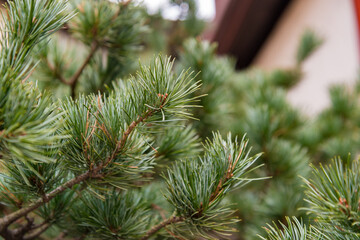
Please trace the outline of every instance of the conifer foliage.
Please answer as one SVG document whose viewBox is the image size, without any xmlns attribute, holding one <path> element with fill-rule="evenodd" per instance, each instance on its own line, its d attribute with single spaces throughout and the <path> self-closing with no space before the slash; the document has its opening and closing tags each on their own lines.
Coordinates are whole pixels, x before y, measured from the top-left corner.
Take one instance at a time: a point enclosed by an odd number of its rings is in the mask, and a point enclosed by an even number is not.
<svg viewBox="0 0 360 240">
<path fill-rule="evenodd" d="M 358 209 L 357 189 L 358 175 L 357 160 L 350 161 L 348 154 L 358 155 L 359 132 L 358 121 L 359 106 L 358 81 L 355 88 L 351 89 L 344 85 L 334 85 L 330 89 L 331 106 L 310 120 L 297 109 L 290 105 L 286 99 L 287 92 L 301 80 L 303 63 L 324 42 L 312 30 L 306 30 L 300 40 L 299 45 L 294 61 L 294 67 L 267 72 L 256 69 L 251 69 L 241 72 L 235 72 L 231 66 L 231 60 L 215 56 L 216 45 L 191 39 L 184 43 L 184 52 L 180 54 L 180 66 L 185 66 L 201 71 L 202 86 L 201 90 L 210 92 L 202 100 L 203 109 L 198 112 L 203 120 L 196 123 L 202 137 L 219 126 L 222 131 L 231 131 L 240 135 L 246 132 L 255 151 L 264 152 L 257 163 L 263 163 L 264 167 L 253 172 L 250 176 L 258 178 L 271 177 L 262 181 L 256 181 L 238 191 L 229 194 L 228 199 L 236 205 L 236 213 L 243 221 L 239 222 L 239 233 L 233 238 L 246 239 L 271 239 L 358 239 L 357 221 Z M 326 164 L 334 156 L 341 156 L 334 159 L 329 167 L 316 167 L 318 163 Z M 313 162 L 313 176 L 308 165 Z M 271 221 L 274 225 L 266 225 Z"/>
<path fill-rule="evenodd" d="M 15 0 L 7 2 L 1 21 L 0 78 L 0 237 L 9 240 L 55 239 L 232 239 L 306 240 L 359 239 L 360 183 L 358 160 L 351 160 L 347 153 L 358 153 L 359 87 L 350 91 L 344 86 L 333 86 L 330 91 L 332 105 L 311 122 L 286 101 L 286 92 L 301 80 L 303 63 L 323 41 L 312 32 L 307 30 L 301 40 L 293 68 L 266 73 L 259 70 L 235 73 L 231 59 L 215 56 L 216 45 L 192 39 L 186 41 L 177 63 L 170 57 L 158 55 L 148 65 L 140 64 L 135 73 L 133 60 L 144 42 L 143 36 L 148 30 L 145 11 L 130 1 L 72 0 Z M 191 11 L 187 23 L 195 21 L 195 11 Z M 177 4 L 188 2 L 191 7 L 195 1 L 171 1 Z M 341 154 L 329 163 L 334 154 Z M 71 39 L 70 47 L 64 39 Z"/>
<path fill-rule="evenodd" d="M 178 160 L 163 173 L 167 188 L 163 196 L 149 196 L 149 179 L 157 178 L 154 173 L 158 158 L 155 142 L 159 142 L 164 128 L 180 124 L 193 115 L 189 110 L 199 98 L 195 93 L 200 87 L 200 82 L 194 80 L 191 73 L 183 71 L 176 75 L 172 70 L 173 64 L 170 58 L 158 56 L 147 66 L 141 66 L 136 75 L 125 81 L 119 80 L 109 92 L 85 95 L 80 93 L 76 99 L 70 97 L 62 100 L 53 100 L 48 93 L 40 91 L 36 82 L 29 82 L 28 77 L 36 66 L 31 62 L 35 46 L 66 23 L 75 15 L 77 19 L 69 24 L 83 42 L 90 46 L 90 57 L 85 59 L 86 65 L 98 47 L 117 47 L 119 34 L 109 22 L 117 21 L 113 17 L 110 3 L 99 1 L 87 1 L 99 8 L 92 8 L 80 3 L 78 12 L 72 11 L 65 0 L 52 1 L 42 0 L 15 0 L 7 6 L 8 13 L 3 15 L 1 61 L 1 71 L 4 76 L 1 80 L 1 173 L 0 182 L 1 204 L 5 206 L 0 219 L 0 235 L 6 239 L 35 239 L 46 232 L 57 233 L 59 238 L 66 236 L 79 238 L 112 239 L 148 239 L 158 235 L 191 238 L 202 236 L 208 238 L 217 238 L 232 231 L 233 223 L 237 221 L 230 208 L 222 200 L 229 191 L 249 181 L 245 176 L 251 169 L 259 155 L 251 157 L 246 139 L 235 140 L 229 135 L 225 141 L 218 133 L 206 142 L 204 153 L 198 156 L 198 145 L 191 140 L 186 147 L 196 154 L 191 156 L 183 152 L 172 151 L 171 158 Z M 71 89 L 84 69 L 83 64 L 71 79 Z M 191 131 L 185 131 L 179 140 L 185 145 L 186 134 L 194 135 Z M 94 20 L 93 29 L 87 29 L 81 25 Z M 163 197 L 164 208 L 170 208 L 169 213 L 156 203 Z M 60 71 L 54 71 L 61 82 Z M 164 145 L 163 152 L 171 153 Z M 100 22 L 93 19 L 99 17 Z M 95 15 L 90 15 L 96 9 Z"/>
</svg>

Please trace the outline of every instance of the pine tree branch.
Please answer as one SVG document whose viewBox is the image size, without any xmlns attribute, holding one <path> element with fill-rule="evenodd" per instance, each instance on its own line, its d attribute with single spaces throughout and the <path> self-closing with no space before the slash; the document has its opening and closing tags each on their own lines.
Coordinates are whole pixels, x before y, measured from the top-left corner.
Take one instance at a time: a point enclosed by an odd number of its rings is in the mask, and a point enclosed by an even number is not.
<svg viewBox="0 0 360 240">
<path fill-rule="evenodd" d="M 148 239 L 157 232 L 161 229 L 167 226 L 168 225 L 175 223 L 181 222 L 185 220 L 184 217 L 180 217 L 174 216 L 167 219 L 155 226 L 150 229 L 146 234 L 146 235 L 141 238 L 141 240 L 146 240 Z"/>
<path fill-rule="evenodd" d="M 69 80 L 65 79 L 63 75 L 57 71 L 56 67 L 52 65 L 46 57 L 45 58 L 44 60 L 48 68 L 55 74 L 56 78 L 60 80 L 63 84 L 70 86 L 71 90 L 71 95 L 74 99 L 75 95 L 75 91 L 76 85 L 82 73 L 96 52 L 99 47 L 98 43 L 94 41 L 91 46 L 90 52 L 81 66 L 76 72 Z"/>
<path fill-rule="evenodd" d="M 45 220 L 43 223 L 38 226 L 35 230 L 28 234 L 24 236 L 23 240 L 31 240 L 36 238 L 48 229 L 51 225 L 51 224 L 46 222 Z"/>
<path fill-rule="evenodd" d="M 8 240 L 10 240 L 14 239 L 12 231 L 6 228 L 4 228 L 4 229 L 0 231 L 0 237 L 1 235 L 4 239 Z"/>
<path fill-rule="evenodd" d="M 88 179 L 93 177 L 98 178 L 99 176 L 99 172 L 110 164 L 118 153 L 124 146 L 128 137 L 138 124 L 146 120 L 155 112 L 152 110 L 147 110 L 144 116 L 139 116 L 135 122 L 134 120 L 123 134 L 121 139 L 118 143 L 112 155 L 106 160 L 105 164 L 101 164 L 98 166 L 72 179 L 40 198 L 36 201 L 28 206 L 20 209 L 0 219 L 0 233 L 8 227 L 12 223 L 18 219 L 25 216 L 29 213 L 43 205 L 48 202 L 56 196 L 64 191 L 69 188 L 70 189 L 75 185 L 87 180 Z"/>
<path fill-rule="evenodd" d="M 49 60 L 45 57 L 44 60 L 45 61 L 47 66 L 55 75 L 62 83 L 66 85 L 70 85 L 70 82 L 69 82 L 63 77 L 61 73 L 59 73 L 55 67 L 55 66 L 52 65 Z"/>
<path fill-rule="evenodd" d="M 83 71 L 92 58 L 99 47 L 99 44 L 95 41 L 93 41 L 91 45 L 91 49 L 88 56 L 87 57 L 81 66 L 73 76 L 68 82 L 71 88 L 71 95 L 74 99 L 75 95 L 75 90 L 77 82 Z"/>
<path fill-rule="evenodd" d="M 76 240 L 83 240 L 87 237 L 86 236 L 85 234 L 75 239 Z"/>
<path fill-rule="evenodd" d="M 164 227 L 167 232 L 172 236 L 177 239 L 181 240 L 185 240 L 186 239 L 179 237 L 181 236 L 178 236 L 169 230 L 165 227 Z"/>
<path fill-rule="evenodd" d="M 33 218 L 29 218 L 25 216 L 27 223 L 19 227 L 14 229 L 10 229 L 6 228 L 2 231 L 0 232 L 0 236 L 3 236 L 5 239 L 10 240 L 29 240 L 33 239 L 37 237 L 47 229 L 51 224 L 47 221 L 46 220 L 39 224 L 34 225 L 34 220 Z M 30 234 L 26 235 L 26 234 L 30 232 L 32 232 Z"/>
<path fill-rule="evenodd" d="M 35 229 L 39 228 L 48 223 L 48 221 L 46 220 L 42 222 L 42 223 L 34 225 L 31 227 L 31 230 L 35 230 Z"/>
<path fill-rule="evenodd" d="M 164 220 L 166 220 L 165 213 L 166 211 L 162 208 L 156 204 L 152 203 L 151 206 L 153 209 L 158 211 L 163 219 Z"/>
<path fill-rule="evenodd" d="M 124 147 L 125 143 L 128 138 L 128 137 L 138 124 L 144 121 L 151 116 L 154 112 L 153 110 L 147 110 L 147 111 L 143 117 L 141 116 L 139 116 L 137 120 L 132 122 L 122 136 L 121 140 L 118 143 L 110 158 L 105 162 L 104 167 L 105 167 L 113 160 L 120 150 Z"/>
<path fill-rule="evenodd" d="M 62 232 L 53 240 L 61 240 L 65 238 L 68 234 L 68 232 L 66 231 Z"/>
<path fill-rule="evenodd" d="M 75 185 L 87 179 L 91 176 L 91 173 L 92 172 L 88 171 L 74 178 L 62 185 L 58 187 L 49 193 L 40 198 L 36 201 L 28 206 L 20 209 L 0 219 L 0 232 L 2 231 L 9 225 L 18 219 L 24 216 L 48 202 L 56 196 L 61 193 L 65 191 L 66 189 L 71 188 Z"/>
<path fill-rule="evenodd" d="M 164 209 L 157 205 L 153 203 L 152 202 L 151 206 L 153 209 L 159 211 L 159 212 L 161 216 L 164 221 L 166 220 L 165 212 L 167 212 Z M 164 227 L 165 230 L 172 236 L 177 239 L 184 240 L 184 239 L 178 236 L 169 230 L 168 228 Z"/>
<path fill-rule="evenodd" d="M 234 163 L 231 160 L 231 155 L 229 155 L 228 160 L 228 164 L 229 162 L 228 168 L 222 179 L 220 179 L 220 180 L 217 187 L 213 193 L 211 195 L 209 201 L 209 206 L 212 204 L 221 193 L 223 191 L 223 187 L 225 183 L 233 177 L 233 172 L 235 169 L 236 165 L 238 162 L 242 152 L 242 149 L 241 149 Z M 246 145 L 245 146 L 246 148 Z"/>
<path fill-rule="evenodd" d="M 24 225 L 21 225 L 21 226 L 15 229 L 10 229 L 6 228 L 0 231 L 0 236 L 4 237 L 7 240 L 23 240 L 23 236 L 26 232 L 30 231 L 33 225 L 34 219 L 30 218 L 29 219 L 26 215 L 25 217 L 27 221 L 28 222 Z"/>
<path fill-rule="evenodd" d="M 29 231 L 34 227 L 33 222 L 34 224 L 34 219 L 27 216 L 25 216 L 26 220 L 27 220 L 27 224 L 21 226 L 15 229 L 11 230 L 12 234 L 15 238 L 20 238 L 20 236 L 22 237 L 25 233 Z"/>
</svg>

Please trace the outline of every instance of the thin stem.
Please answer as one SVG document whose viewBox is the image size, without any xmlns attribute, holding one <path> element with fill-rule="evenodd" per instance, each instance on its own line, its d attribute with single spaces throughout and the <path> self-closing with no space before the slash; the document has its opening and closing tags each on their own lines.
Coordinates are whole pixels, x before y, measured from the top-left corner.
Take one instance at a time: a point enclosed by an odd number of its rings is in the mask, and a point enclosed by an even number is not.
<svg viewBox="0 0 360 240">
<path fill-rule="evenodd" d="M 159 211 L 160 214 L 163 220 L 166 220 L 165 212 L 166 212 L 164 209 L 157 205 L 153 203 L 151 205 L 152 208 L 158 211 Z"/>
<path fill-rule="evenodd" d="M 166 220 L 165 212 L 167 212 L 159 206 L 153 203 L 152 205 L 151 203 L 152 208 L 158 211 L 159 211 L 160 214 L 163 220 Z M 182 240 L 184 240 L 184 239 L 178 236 L 169 230 L 168 228 L 164 227 L 164 228 L 169 234 L 175 238 Z"/>
<path fill-rule="evenodd" d="M 222 192 L 224 190 L 223 187 L 226 182 L 233 177 L 233 172 L 241 154 L 242 150 L 242 148 L 237 158 L 235 161 L 235 163 L 234 165 L 231 159 L 231 155 L 229 155 L 228 160 L 228 168 L 224 175 L 224 176 L 219 182 L 216 189 L 215 190 L 210 196 L 209 202 L 209 206 L 211 205 Z"/>
<path fill-rule="evenodd" d="M 178 236 L 169 230 L 165 227 L 165 231 L 166 229 L 168 233 L 175 238 L 180 240 L 184 240 L 186 239 L 179 237 L 181 236 Z"/>
<path fill-rule="evenodd" d="M 32 231 L 36 229 L 40 228 L 49 223 L 49 221 L 47 220 L 43 221 L 42 223 L 38 224 L 32 226 L 30 230 Z"/>
<path fill-rule="evenodd" d="M 71 88 L 71 95 L 74 99 L 75 95 L 75 90 L 77 82 L 83 71 L 94 55 L 97 50 L 99 46 L 99 44 L 95 41 L 94 41 L 91 46 L 91 49 L 88 56 L 86 58 L 84 62 L 81 66 L 68 82 Z"/>
<path fill-rule="evenodd" d="M 127 141 L 128 137 L 138 124 L 144 121 L 151 116 L 154 112 L 153 110 L 147 110 L 147 111 L 144 116 L 139 116 L 137 120 L 132 122 L 127 129 L 123 134 L 122 137 L 118 143 L 110 158 L 107 161 L 104 166 L 106 167 L 115 157 L 118 153 L 124 146 L 126 141 Z"/>
<path fill-rule="evenodd" d="M 31 230 L 33 223 L 34 220 L 29 218 L 26 215 L 25 217 L 27 221 L 28 222 L 24 225 L 21 225 L 21 226 L 15 229 L 11 229 L 5 228 L 0 231 L 0 236 L 4 237 L 4 239 L 9 240 L 22 240 L 23 235 L 30 230 Z"/>
<path fill-rule="evenodd" d="M 49 60 L 45 57 L 44 60 L 46 63 L 46 64 L 48 67 L 55 75 L 61 82 L 67 85 L 70 85 L 70 83 L 63 77 L 61 73 L 59 73 L 57 69 L 51 64 Z"/>
<path fill-rule="evenodd" d="M 146 235 L 141 238 L 141 240 L 146 240 L 148 239 L 157 232 L 161 229 L 167 226 L 168 225 L 184 221 L 184 218 L 182 217 L 178 217 L 174 216 L 165 220 L 157 225 L 156 225 L 149 230 L 146 234 Z"/>
<path fill-rule="evenodd" d="M 82 240 L 86 238 L 86 235 L 85 234 L 75 239 L 76 240 Z"/>
<path fill-rule="evenodd" d="M 53 240 L 61 240 L 65 238 L 68 234 L 68 232 L 66 231 L 62 232 Z"/>
<path fill-rule="evenodd" d="M 92 58 L 99 47 L 99 44 L 95 41 L 91 44 L 91 48 L 90 51 L 88 55 L 83 63 L 73 76 L 68 80 L 63 77 L 61 73 L 59 73 L 55 66 L 54 66 L 50 63 L 48 59 L 45 59 L 45 61 L 49 69 L 54 72 L 55 76 L 64 84 L 70 86 L 71 90 L 71 95 L 74 99 L 75 95 L 75 93 L 76 85 L 81 75 L 85 68 L 88 64 Z"/>
<path fill-rule="evenodd" d="M 23 240 L 30 240 L 34 239 L 40 235 L 48 229 L 51 225 L 50 223 L 45 223 L 43 224 L 30 233 L 24 236 Z"/>
</svg>

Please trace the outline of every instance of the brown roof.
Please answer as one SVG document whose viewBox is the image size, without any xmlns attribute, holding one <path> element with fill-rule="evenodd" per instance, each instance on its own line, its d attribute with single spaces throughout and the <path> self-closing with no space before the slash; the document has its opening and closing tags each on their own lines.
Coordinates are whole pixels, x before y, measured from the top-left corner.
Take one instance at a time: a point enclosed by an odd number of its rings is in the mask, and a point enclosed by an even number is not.
<svg viewBox="0 0 360 240">
<path fill-rule="evenodd" d="M 216 0 L 216 5 L 217 15 L 214 21 L 214 28 L 204 36 L 209 40 L 218 42 L 218 54 L 228 54 L 234 56 L 237 60 L 237 68 L 241 69 L 246 67 L 250 64 L 276 24 L 277 21 L 280 17 L 291 0 Z"/>
</svg>

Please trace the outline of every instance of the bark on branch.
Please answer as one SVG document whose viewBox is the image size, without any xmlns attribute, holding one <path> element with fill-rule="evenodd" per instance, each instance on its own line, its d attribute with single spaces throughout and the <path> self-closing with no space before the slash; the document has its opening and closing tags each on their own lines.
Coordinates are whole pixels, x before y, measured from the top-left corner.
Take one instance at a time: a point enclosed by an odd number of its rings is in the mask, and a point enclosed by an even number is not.
<svg viewBox="0 0 360 240">
<path fill-rule="evenodd" d="M 168 225 L 184 221 L 184 218 L 182 217 L 178 217 L 174 216 L 165 220 L 157 225 L 156 225 L 147 232 L 146 235 L 141 238 L 141 240 L 146 240 L 148 239 L 157 232 L 161 229 L 167 226 Z"/>
<path fill-rule="evenodd" d="M 34 239 L 40 235 L 48 229 L 51 225 L 50 223 L 45 223 L 43 224 L 39 227 L 28 234 L 25 235 L 23 239 L 24 240 L 30 240 Z"/>
<path fill-rule="evenodd" d="M 61 193 L 65 191 L 66 189 L 71 188 L 75 185 L 89 178 L 90 174 L 90 172 L 88 171 L 74 178 L 62 185 L 58 187 L 49 193 L 45 195 L 45 197 L 40 198 L 28 206 L 20 209 L 0 219 L 0 232 L 10 224 L 17 220 L 18 219 L 24 216 L 48 202 L 56 196 Z"/>
</svg>

